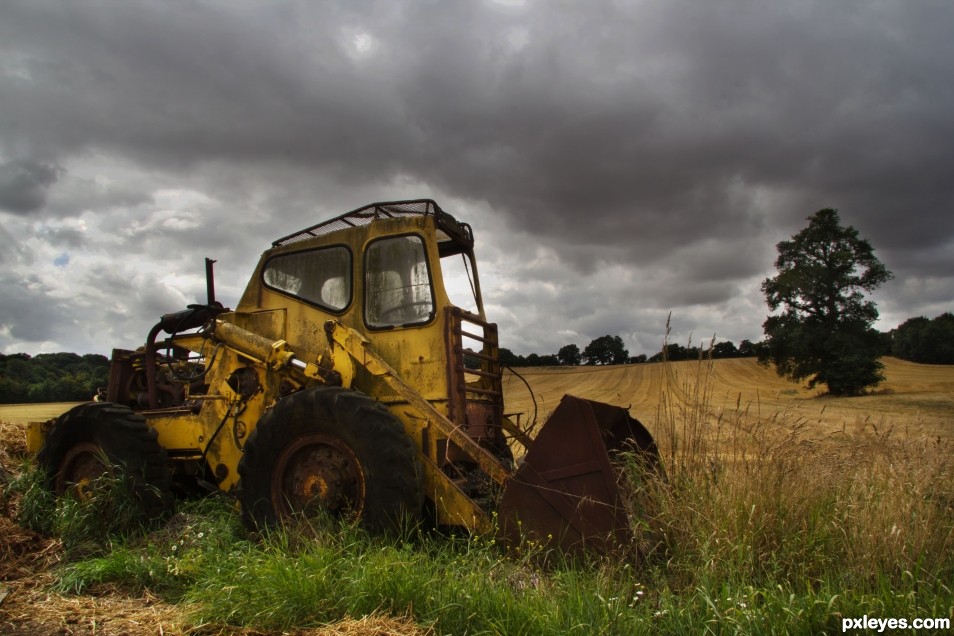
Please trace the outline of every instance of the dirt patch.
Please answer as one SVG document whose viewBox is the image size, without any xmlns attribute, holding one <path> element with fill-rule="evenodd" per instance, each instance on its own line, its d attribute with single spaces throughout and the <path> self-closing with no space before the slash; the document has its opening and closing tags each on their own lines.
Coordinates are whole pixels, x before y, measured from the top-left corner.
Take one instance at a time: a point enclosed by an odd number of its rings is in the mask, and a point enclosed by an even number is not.
<svg viewBox="0 0 954 636">
<path fill-rule="evenodd" d="M 26 433 L 25 425 L 4 421 L 0 421 L 0 467 L 10 471 L 14 470 L 14 464 L 18 463 L 27 455 L 26 444 Z"/>
<path fill-rule="evenodd" d="M 133 599 L 106 593 L 102 596 L 65 596 L 49 592 L 55 577 L 47 572 L 10 583 L 11 591 L 0 610 L 0 633 L 7 634 L 65 635 L 142 636 L 156 634 L 179 634 L 188 633 L 182 626 L 178 609 L 148 595 Z"/>
</svg>

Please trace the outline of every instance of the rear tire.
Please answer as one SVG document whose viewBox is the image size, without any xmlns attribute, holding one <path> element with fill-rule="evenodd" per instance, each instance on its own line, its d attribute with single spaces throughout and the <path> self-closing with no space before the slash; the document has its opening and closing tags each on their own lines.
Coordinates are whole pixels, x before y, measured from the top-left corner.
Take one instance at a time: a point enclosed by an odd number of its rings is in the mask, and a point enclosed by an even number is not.
<svg viewBox="0 0 954 636">
<path fill-rule="evenodd" d="M 419 519 L 423 503 L 422 473 L 416 451 L 399 420 L 380 403 L 361 393 L 337 387 L 319 387 L 298 392 L 281 400 L 262 417 L 246 444 L 238 469 L 241 478 L 239 495 L 244 523 L 253 530 L 274 526 L 278 521 L 298 515 L 307 516 L 327 514 L 348 520 L 356 519 L 366 528 L 378 531 L 396 529 L 403 519 Z"/>
<path fill-rule="evenodd" d="M 96 479 L 114 471 L 122 475 L 145 523 L 162 518 L 170 511 L 172 504 L 170 476 L 165 450 L 158 444 L 156 432 L 148 427 L 144 418 L 127 407 L 112 403 L 89 403 L 75 407 L 55 420 L 53 426 L 37 456 L 38 467 L 45 473 L 47 488 L 58 497 L 71 494 L 81 501 L 96 495 Z"/>
</svg>

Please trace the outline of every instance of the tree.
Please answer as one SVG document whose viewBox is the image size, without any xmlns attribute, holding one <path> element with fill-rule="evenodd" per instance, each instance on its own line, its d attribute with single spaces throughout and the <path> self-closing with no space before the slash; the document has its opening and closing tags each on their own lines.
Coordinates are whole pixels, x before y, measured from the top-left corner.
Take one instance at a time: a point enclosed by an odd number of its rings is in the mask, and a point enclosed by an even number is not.
<svg viewBox="0 0 954 636">
<path fill-rule="evenodd" d="M 592 365 L 599 364 L 603 365 L 612 364 L 622 364 L 626 362 L 628 358 L 628 353 L 620 336 L 612 336 L 606 335 L 595 339 L 585 348 L 582 355 L 588 365 Z"/>
<path fill-rule="evenodd" d="M 754 343 L 744 338 L 740 343 L 738 350 L 739 357 L 754 357 L 759 355 L 759 352 L 765 348 L 763 342 Z"/>
<path fill-rule="evenodd" d="M 712 348 L 712 357 L 717 359 L 722 358 L 733 358 L 738 357 L 739 352 L 735 345 L 730 341 L 715 343 Z"/>
<path fill-rule="evenodd" d="M 513 353 L 512 351 L 506 348 L 499 348 L 499 361 L 501 365 L 506 367 L 525 366 L 526 361 L 523 357 Z"/>
<path fill-rule="evenodd" d="M 853 226 L 842 227 L 836 209 L 822 209 L 809 218 L 809 225 L 790 240 L 778 243 L 777 276 L 763 280 L 762 287 L 769 308 L 780 313 L 769 316 L 763 324 L 766 337 L 758 357 L 762 363 L 773 362 L 779 375 L 796 381 L 809 378 L 808 387 L 824 384 L 832 395 L 855 395 L 883 381 L 879 334 L 871 327 L 879 315 L 874 303 L 865 299 L 864 292 L 871 292 L 893 276 L 876 257 L 869 241 L 860 238 Z"/>
<path fill-rule="evenodd" d="M 680 361 L 690 359 L 690 354 L 689 349 L 677 343 L 667 343 L 663 348 L 649 359 L 650 362 L 671 361 Z"/>
<path fill-rule="evenodd" d="M 572 366 L 581 365 L 582 357 L 579 347 L 575 344 L 569 344 L 562 347 L 558 352 L 557 357 L 561 365 Z"/>
<path fill-rule="evenodd" d="M 915 362 L 933 364 L 954 364 L 954 314 L 947 312 L 929 321 L 925 316 L 908 319 L 888 334 L 891 340 L 890 353 L 896 357 Z"/>
<path fill-rule="evenodd" d="M 557 356 L 550 354 L 542 355 L 534 353 L 530 353 L 525 360 L 525 365 L 530 367 L 549 366 L 559 366 L 559 361 Z"/>
<path fill-rule="evenodd" d="M 37 354 L 33 357 L 23 353 L 7 355 L 0 354 L 0 403 L 71 401 L 90 400 L 99 387 L 105 387 L 108 381 L 109 361 L 103 356 L 95 354 L 79 355 L 72 353 Z"/>
<path fill-rule="evenodd" d="M 925 337 L 927 329 L 932 322 L 927 318 L 922 316 L 908 319 L 896 328 L 893 332 L 891 353 L 898 358 L 918 362 L 923 362 L 927 359 L 927 355 L 931 348 Z"/>
</svg>

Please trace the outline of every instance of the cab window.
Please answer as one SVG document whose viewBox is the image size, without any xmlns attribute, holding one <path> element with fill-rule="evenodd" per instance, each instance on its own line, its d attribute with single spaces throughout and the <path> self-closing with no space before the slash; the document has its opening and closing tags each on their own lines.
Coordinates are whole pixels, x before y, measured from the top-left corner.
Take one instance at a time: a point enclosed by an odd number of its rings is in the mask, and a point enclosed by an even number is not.
<svg viewBox="0 0 954 636">
<path fill-rule="evenodd" d="M 266 263 L 263 273 L 264 282 L 267 287 L 299 298 L 305 301 L 325 308 L 335 312 L 341 312 L 351 303 L 352 277 L 351 255 L 348 249 L 342 246 L 332 247 L 280 255 L 272 258 Z"/>
<path fill-rule="evenodd" d="M 434 317 L 435 309 L 430 275 L 423 240 L 417 236 L 402 236 L 375 241 L 366 249 L 365 313 L 367 325 L 372 328 L 385 328 L 426 323 Z"/>
</svg>

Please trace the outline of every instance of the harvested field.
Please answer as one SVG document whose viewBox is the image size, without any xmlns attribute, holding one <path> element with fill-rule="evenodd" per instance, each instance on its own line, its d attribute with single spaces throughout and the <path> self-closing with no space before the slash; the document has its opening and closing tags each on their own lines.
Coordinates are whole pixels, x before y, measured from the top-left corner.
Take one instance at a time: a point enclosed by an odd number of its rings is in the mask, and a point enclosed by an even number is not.
<svg viewBox="0 0 954 636">
<path fill-rule="evenodd" d="M 515 370 L 533 388 L 539 420 L 543 421 L 566 393 L 630 408 L 630 412 L 654 432 L 660 424 L 660 403 L 664 392 L 673 397 L 674 407 L 697 402 L 690 393 L 700 380 L 705 381 L 709 408 L 714 419 L 721 413 L 742 410 L 757 418 L 769 418 L 784 412 L 788 420 L 810 423 L 818 436 L 843 429 L 853 432 L 872 425 L 880 429 L 889 425 L 906 432 L 954 438 L 954 366 L 922 365 L 891 358 L 884 358 L 886 380 L 869 395 L 837 399 L 779 377 L 772 369 L 759 366 L 754 358 L 713 360 L 711 367 L 699 368 L 705 364 L 695 361 L 599 367 L 563 367 L 519 368 Z M 524 383 L 509 370 L 504 380 L 507 413 L 522 413 L 522 420 L 533 417 L 534 403 Z"/>
<path fill-rule="evenodd" d="M 23 424 L 34 421 L 44 421 L 58 416 L 79 403 L 62 402 L 60 403 L 20 404 L 6 405 L 0 405 L 0 422 L 15 424 Z"/>
</svg>

